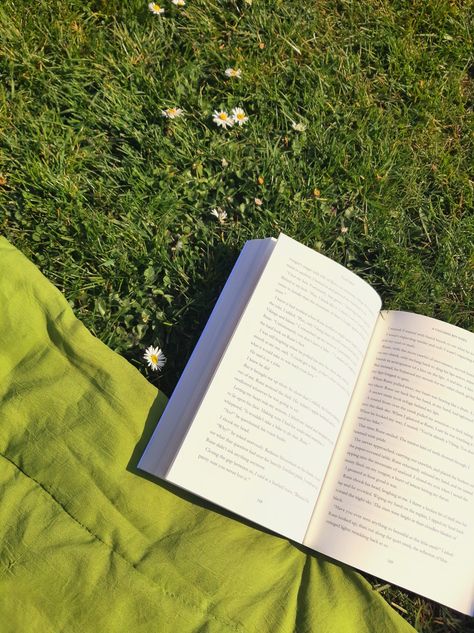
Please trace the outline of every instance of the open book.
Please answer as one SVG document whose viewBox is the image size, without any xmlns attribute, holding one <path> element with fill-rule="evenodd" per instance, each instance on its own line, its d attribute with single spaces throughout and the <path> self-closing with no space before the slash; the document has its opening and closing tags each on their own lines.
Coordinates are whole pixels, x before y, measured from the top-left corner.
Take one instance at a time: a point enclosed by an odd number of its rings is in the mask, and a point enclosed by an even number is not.
<svg viewBox="0 0 474 633">
<path fill-rule="evenodd" d="M 140 462 L 139 467 L 269 529 L 345 563 L 468 614 L 474 614 L 474 334 L 435 319 L 405 312 L 381 311 L 381 299 L 369 285 L 349 270 L 282 234 L 278 239 L 247 241 Z"/>
</svg>

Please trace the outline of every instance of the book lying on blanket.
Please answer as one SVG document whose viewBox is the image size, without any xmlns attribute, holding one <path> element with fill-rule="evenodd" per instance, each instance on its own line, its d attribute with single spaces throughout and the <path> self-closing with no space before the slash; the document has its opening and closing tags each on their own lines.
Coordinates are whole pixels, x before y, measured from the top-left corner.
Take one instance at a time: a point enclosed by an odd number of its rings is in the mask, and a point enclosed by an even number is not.
<svg viewBox="0 0 474 633">
<path fill-rule="evenodd" d="M 279 238 L 247 242 L 226 284 L 197 345 L 140 462 L 139 467 L 273 531 L 324 554 L 465 613 L 474 613 L 474 334 L 435 319 L 407 312 L 381 311 L 380 295 L 359 277 L 333 261 L 282 234 Z"/>
</svg>

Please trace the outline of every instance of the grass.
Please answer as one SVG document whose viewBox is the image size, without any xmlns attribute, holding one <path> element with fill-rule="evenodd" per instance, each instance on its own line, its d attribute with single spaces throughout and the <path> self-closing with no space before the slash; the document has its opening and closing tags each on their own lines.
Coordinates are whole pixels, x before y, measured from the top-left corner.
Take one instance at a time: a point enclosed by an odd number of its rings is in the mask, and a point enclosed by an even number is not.
<svg viewBox="0 0 474 633">
<path fill-rule="evenodd" d="M 379 291 L 386 307 L 416 311 L 473 330 L 474 324 L 473 112 L 472 3 L 448 1 L 322 0 L 316 3 L 189 0 L 184 10 L 167 3 L 165 16 L 152 16 L 144 1 L 41 0 L 33 5 L 22 0 L 4 0 L 0 8 L 1 70 L 0 231 L 25 252 L 64 293 L 77 314 L 92 332 L 138 367 L 158 387 L 171 392 L 245 239 L 287 233 L 359 273 Z M 474 631 L 472 619 L 371 579 L 375 587 L 421 632 Z M 251 117 L 247 126 L 220 131 L 211 121 L 212 110 L 242 106 Z M 143 349 L 159 343 L 170 360 L 160 376 L 147 370 L 142 359 Z M 186 115 L 173 121 L 163 118 L 161 109 L 175 105 L 185 109 Z M 222 226 L 209 212 L 220 205 L 229 217 Z M 223 73 L 228 66 L 242 68 L 242 78 L 230 80 Z M 293 121 L 306 127 L 301 133 L 292 128 Z"/>
</svg>

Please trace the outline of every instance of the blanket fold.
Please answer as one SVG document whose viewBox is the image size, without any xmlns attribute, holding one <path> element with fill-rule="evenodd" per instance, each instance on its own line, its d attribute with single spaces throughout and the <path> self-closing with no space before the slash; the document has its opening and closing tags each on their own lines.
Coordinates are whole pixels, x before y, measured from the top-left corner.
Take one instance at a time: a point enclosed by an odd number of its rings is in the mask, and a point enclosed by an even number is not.
<svg viewBox="0 0 474 633">
<path fill-rule="evenodd" d="M 93 632 L 234 633 L 349 632 L 398 631 L 408 633 L 414 630 L 393 611 L 359 574 L 302 551 L 284 539 L 267 534 L 210 509 L 134 472 L 129 463 L 145 428 L 158 420 L 167 400 L 136 369 L 90 334 L 75 317 L 64 296 L 8 241 L 0 237 L 0 617 L 2 633 L 84 633 Z"/>
</svg>

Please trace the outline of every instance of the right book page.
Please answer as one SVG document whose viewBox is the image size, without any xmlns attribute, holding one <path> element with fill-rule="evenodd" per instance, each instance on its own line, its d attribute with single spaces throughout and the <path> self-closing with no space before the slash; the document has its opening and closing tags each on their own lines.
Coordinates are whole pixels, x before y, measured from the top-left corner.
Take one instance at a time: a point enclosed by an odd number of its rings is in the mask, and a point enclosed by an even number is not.
<svg viewBox="0 0 474 633">
<path fill-rule="evenodd" d="M 474 612 L 474 334 L 435 319 L 410 313 L 389 311 L 381 313 L 326 479 L 304 542 L 309 547 L 465 613 Z"/>
</svg>

